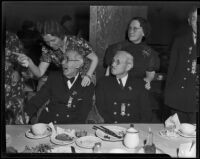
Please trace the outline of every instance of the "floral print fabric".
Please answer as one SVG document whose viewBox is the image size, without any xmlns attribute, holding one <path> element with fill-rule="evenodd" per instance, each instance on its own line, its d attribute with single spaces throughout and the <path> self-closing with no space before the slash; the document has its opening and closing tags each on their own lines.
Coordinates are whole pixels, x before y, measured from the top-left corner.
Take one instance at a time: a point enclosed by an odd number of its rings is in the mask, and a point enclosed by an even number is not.
<svg viewBox="0 0 200 159">
<path fill-rule="evenodd" d="M 74 36 L 66 36 L 66 40 L 64 46 L 65 44 L 66 51 L 69 50 L 76 50 L 83 56 L 84 60 L 84 65 L 80 71 L 81 76 L 82 75 L 85 75 L 87 72 L 90 66 L 90 61 L 87 57 L 90 53 L 94 52 L 92 48 L 88 43 L 87 41 L 82 38 Z M 60 49 L 58 50 L 53 50 L 44 46 L 43 46 L 42 50 L 42 54 L 41 61 L 51 63 L 49 62 L 53 62 L 56 66 L 61 67 L 61 63 L 63 58 L 63 53 Z M 93 75 L 93 79 L 94 77 L 96 75 Z"/>
<path fill-rule="evenodd" d="M 23 47 L 21 43 L 16 35 L 7 31 L 6 32 L 6 38 L 5 57 L 5 105 L 7 121 L 5 122 L 8 124 L 24 124 L 23 117 L 23 106 L 25 95 L 23 91 L 25 86 L 24 83 L 24 79 L 19 73 L 16 69 L 19 65 L 17 63 L 17 59 L 16 61 L 17 56 L 12 54 L 12 52 L 16 52 L 21 53 L 23 52 Z"/>
</svg>

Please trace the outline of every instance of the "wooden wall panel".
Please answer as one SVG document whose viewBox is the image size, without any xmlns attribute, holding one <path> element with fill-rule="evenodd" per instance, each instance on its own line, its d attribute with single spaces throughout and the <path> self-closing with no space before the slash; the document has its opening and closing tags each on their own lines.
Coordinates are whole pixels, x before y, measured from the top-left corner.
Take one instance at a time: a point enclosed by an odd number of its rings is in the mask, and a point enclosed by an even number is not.
<svg viewBox="0 0 200 159">
<path fill-rule="evenodd" d="M 104 58 L 105 51 L 108 46 L 109 45 L 125 39 L 125 34 L 127 27 L 128 23 L 132 17 L 136 16 L 140 16 L 146 18 L 147 16 L 147 7 L 145 6 L 90 6 L 90 42 L 91 44 L 94 48 L 99 58 L 99 64 L 97 68 L 97 78 L 104 75 L 103 60 L 103 56 Z"/>
</svg>

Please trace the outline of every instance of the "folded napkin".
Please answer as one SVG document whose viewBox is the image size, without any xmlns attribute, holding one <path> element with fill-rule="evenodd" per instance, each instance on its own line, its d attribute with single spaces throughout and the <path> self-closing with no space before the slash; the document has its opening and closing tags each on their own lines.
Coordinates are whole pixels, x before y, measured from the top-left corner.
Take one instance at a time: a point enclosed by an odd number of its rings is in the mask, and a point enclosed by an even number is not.
<svg viewBox="0 0 200 159">
<path fill-rule="evenodd" d="M 168 128 L 174 128 L 176 132 L 177 131 L 181 128 L 180 127 L 181 123 L 180 123 L 177 113 L 175 113 L 175 114 L 169 117 L 165 122 L 165 127 Z"/>
<path fill-rule="evenodd" d="M 178 157 L 191 157 L 189 158 L 193 157 L 196 157 L 196 141 L 192 146 L 192 142 L 190 142 L 188 143 L 180 144 L 179 148 Z"/>
<path fill-rule="evenodd" d="M 65 133 L 71 136 L 71 137 L 75 137 L 75 129 L 66 129 L 56 126 L 54 126 L 52 122 L 47 125 L 52 129 L 52 136 L 56 135 L 57 134 Z"/>
</svg>

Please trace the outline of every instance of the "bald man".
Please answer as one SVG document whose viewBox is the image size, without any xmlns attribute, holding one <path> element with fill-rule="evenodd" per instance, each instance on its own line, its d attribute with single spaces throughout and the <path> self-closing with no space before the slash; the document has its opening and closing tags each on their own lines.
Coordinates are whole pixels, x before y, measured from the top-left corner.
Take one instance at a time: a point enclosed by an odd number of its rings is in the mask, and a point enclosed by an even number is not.
<svg viewBox="0 0 200 159">
<path fill-rule="evenodd" d="M 96 105 L 98 110 L 100 114 L 104 119 L 104 123 L 122 123 L 139 122 L 144 123 L 151 122 L 152 116 L 152 112 L 149 99 L 147 90 L 144 87 L 144 81 L 133 78 L 129 72 L 134 66 L 134 59 L 132 55 L 128 52 L 119 50 L 121 51 L 117 51 L 113 59 L 111 67 L 111 72 L 113 76 L 107 76 L 100 79 L 99 80 L 96 87 Z"/>
</svg>

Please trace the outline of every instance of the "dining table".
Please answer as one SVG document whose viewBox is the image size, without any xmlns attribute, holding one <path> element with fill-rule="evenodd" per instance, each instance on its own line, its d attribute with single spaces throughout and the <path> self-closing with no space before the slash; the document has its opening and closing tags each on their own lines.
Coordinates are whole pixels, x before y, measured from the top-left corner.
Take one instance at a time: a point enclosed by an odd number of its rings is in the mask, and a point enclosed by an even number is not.
<svg viewBox="0 0 200 159">
<path fill-rule="evenodd" d="M 158 123 L 160 124 L 139 123 L 135 123 L 134 128 L 139 131 L 139 144 L 138 148 L 144 146 L 144 142 L 148 137 L 148 133 L 150 128 L 153 134 L 153 142 L 157 148 L 159 148 L 163 153 L 167 154 L 172 157 L 177 157 L 177 149 L 179 148 L 180 144 L 191 142 L 197 139 L 195 138 L 189 138 L 181 136 L 179 136 L 175 138 L 171 138 L 165 137 L 160 135 L 159 132 L 165 128 L 163 123 Z M 39 145 L 40 144 L 48 144 L 54 146 L 59 146 L 51 142 L 50 137 L 50 136 L 44 138 L 38 139 L 33 139 L 26 137 L 25 133 L 31 128 L 31 125 L 6 125 L 5 130 L 6 128 L 6 132 L 10 137 L 10 142 L 6 142 L 6 147 L 12 146 L 13 148 L 17 150 L 18 153 L 23 153 L 25 146 L 34 147 Z M 112 125 L 125 128 L 127 130 L 130 126 L 130 124 L 66 124 L 60 125 L 61 124 L 55 125 L 56 126 L 64 129 L 68 129 L 81 130 L 87 131 L 87 135 L 97 136 L 96 135 L 96 130 L 92 128 L 94 125 L 97 126 L 107 126 Z M 126 147 L 124 144 L 123 140 L 121 141 L 114 141 L 114 142 L 103 140 L 101 138 L 101 143 L 100 152 L 103 153 L 109 153 L 111 150 L 116 149 L 120 149 L 124 150 L 128 153 L 137 153 L 136 149 L 131 149 Z M 93 149 L 89 148 L 85 148 L 78 146 L 76 142 L 66 145 L 62 145 L 66 147 L 70 147 L 72 146 L 74 147 L 77 153 L 93 153 Z"/>
</svg>

